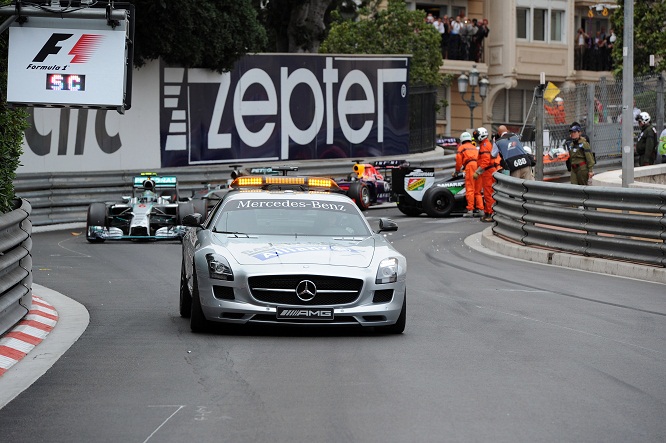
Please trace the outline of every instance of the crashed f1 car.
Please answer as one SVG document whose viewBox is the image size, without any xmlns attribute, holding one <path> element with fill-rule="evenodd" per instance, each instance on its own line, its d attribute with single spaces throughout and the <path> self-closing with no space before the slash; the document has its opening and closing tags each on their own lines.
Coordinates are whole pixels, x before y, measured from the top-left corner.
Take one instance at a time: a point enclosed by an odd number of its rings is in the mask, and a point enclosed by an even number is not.
<svg viewBox="0 0 666 443">
<path fill-rule="evenodd" d="M 465 188 L 464 174 L 444 179 L 436 180 L 434 168 L 411 167 L 406 161 L 398 168 L 391 169 L 392 183 L 391 199 L 396 203 L 399 210 L 407 216 L 417 216 L 424 212 L 431 217 L 445 217 L 455 213 L 464 213 L 466 209 Z"/>
<path fill-rule="evenodd" d="M 159 176 L 153 173 L 144 173 L 134 177 L 132 196 L 123 196 L 122 203 L 93 203 L 89 206 L 87 214 L 86 237 L 87 241 L 93 243 L 108 240 L 166 240 L 181 239 L 187 228 L 182 226 L 182 219 L 187 215 L 194 213 L 194 206 L 192 201 L 179 201 L 177 185 L 177 178 L 173 176 Z"/>
</svg>

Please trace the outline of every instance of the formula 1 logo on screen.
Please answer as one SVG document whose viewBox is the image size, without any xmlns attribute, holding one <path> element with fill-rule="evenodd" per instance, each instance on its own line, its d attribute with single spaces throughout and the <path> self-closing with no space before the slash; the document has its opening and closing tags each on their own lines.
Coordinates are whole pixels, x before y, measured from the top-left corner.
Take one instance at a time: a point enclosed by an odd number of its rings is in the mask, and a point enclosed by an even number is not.
<svg viewBox="0 0 666 443">
<path fill-rule="evenodd" d="M 101 43 L 103 36 L 96 34 L 82 34 L 67 55 L 73 56 L 70 62 L 73 64 L 86 63 Z M 71 38 L 75 34 L 67 33 L 53 33 L 33 59 L 33 63 L 43 63 L 49 55 L 57 55 L 63 47 L 61 43 Z M 53 70 L 53 66 L 42 66 L 29 64 L 26 69 L 46 69 Z M 66 70 L 67 64 L 63 67 L 58 69 Z"/>
<path fill-rule="evenodd" d="M 401 56 L 332 56 L 305 54 L 289 54 L 283 55 L 263 54 L 243 57 L 231 72 L 222 74 L 206 70 L 160 66 L 160 135 L 162 167 L 269 160 L 288 160 L 403 155 L 408 152 L 409 134 L 409 58 Z"/>
</svg>

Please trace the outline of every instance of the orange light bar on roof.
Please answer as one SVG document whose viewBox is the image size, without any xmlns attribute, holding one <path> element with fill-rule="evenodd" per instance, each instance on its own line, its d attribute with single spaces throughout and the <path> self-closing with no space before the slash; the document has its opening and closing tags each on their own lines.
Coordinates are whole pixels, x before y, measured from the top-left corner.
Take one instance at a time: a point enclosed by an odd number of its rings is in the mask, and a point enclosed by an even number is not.
<svg viewBox="0 0 666 443">
<path fill-rule="evenodd" d="M 310 177 L 308 180 L 308 186 L 313 187 L 332 189 L 336 189 L 338 188 L 337 184 L 332 179 L 326 178 Z"/>
<path fill-rule="evenodd" d="M 315 177 L 301 177 L 279 176 L 243 176 L 235 179 L 230 186 L 233 188 L 261 188 L 265 185 L 307 185 L 308 188 L 317 188 L 321 190 L 337 190 L 339 188 L 335 181 L 329 178 Z"/>
<path fill-rule="evenodd" d="M 277 177 L 273 176 L 265 176 L 265 184 L 284 184 L 301 185 L 305 184 L 305 177 L 297 177 L 281 176 Z"/>
<path fill-rule="evenodd" d="M 263 177 L 259 176 L 245 176 L 243 177 L 236 178 L 232 184 L 232 186 L 238 187 L 259 186 L 263 185 Z"/>
</svg>

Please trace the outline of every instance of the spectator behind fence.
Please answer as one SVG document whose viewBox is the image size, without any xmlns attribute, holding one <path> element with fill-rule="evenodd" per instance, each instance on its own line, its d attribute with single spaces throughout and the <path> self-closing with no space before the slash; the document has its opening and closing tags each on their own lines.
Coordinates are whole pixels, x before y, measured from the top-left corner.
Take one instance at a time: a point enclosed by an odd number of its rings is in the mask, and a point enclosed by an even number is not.
<svg viewBox="0 0 666 443">
<path fill-rule="evenodd" d="M 441 48 L 442 56 L 445 60 L 448 56 L 448 50 L 450 31 L 451 26 L 450 21 L 448 15 L 444 15 L 442 22 L 442 26 L 444 31 L 441 35 L 442 39 L 441 44 Z"/>
<path fill-rule="evenodd" d="M 605 70 L 609 71 L 613 70 L 613 66 L 612 51 L 617 38 L 614 32 L 614 29 L 611 28 L 607 37 L 606 47 L 607 51 L 606 50 Z"/>
<path fill-rule="evenodd" d="M 586 42 L 589 37 L 582 28 L 579 28 L 576 38 L 575 57 L 575 70 L 584 70 L 584 62 L 586 54 Z"/>
<path fill-rule="evenodd" d="M 457 16 L 451 23 L 451 27 L 449 39 L 449 49 L 448 51 L 449 59 L 456 60 L 460 59 L 460 54 L 461 38 L 460 34 L 462 26 L 461 17 Z"/>
<path fill-rule="evenodd" d="M 560 97 L 554 98 L 555 106 L 544 105 L 545 110 L 549 115 L 553 116 L 554 122 L 556 124 L 566 124 L 566 115 L 564 105 L 564 100 Z"/>
</svg>

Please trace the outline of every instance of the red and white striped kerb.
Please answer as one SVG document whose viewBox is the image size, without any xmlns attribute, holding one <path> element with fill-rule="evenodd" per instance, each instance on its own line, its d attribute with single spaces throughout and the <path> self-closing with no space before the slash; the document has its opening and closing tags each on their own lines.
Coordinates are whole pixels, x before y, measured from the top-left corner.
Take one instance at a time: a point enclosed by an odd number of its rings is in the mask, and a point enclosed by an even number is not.
<svg viewBox="0 0 666 443">
<path fill-rule="evenodd" d="M 58 314 L 54 307 L 42 299 L 33 294 L 32 307 L 27 316 L 12 329 L 0 337 L 0 377 L 15 364 L 23 358 L 50 333 L 55 326 L 58 320 Z"/>
</svg>

